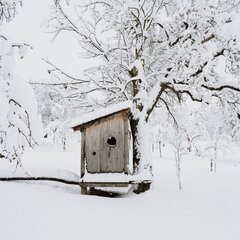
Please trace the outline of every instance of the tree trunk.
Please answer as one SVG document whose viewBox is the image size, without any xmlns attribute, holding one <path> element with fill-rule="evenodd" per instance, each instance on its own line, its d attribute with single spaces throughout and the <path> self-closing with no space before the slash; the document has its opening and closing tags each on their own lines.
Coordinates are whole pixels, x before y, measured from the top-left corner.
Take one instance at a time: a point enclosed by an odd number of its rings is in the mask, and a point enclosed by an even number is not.
<svg viewBox="0 0 240 240">
<path fill-rule="evenodd" d="M 138 132 L 139 122 L 139 118 L 136 118 L 132 113 L 130 120 L 130 124 L 132 133 L 133 143 L 133 169 L 134 173 L 137 173 L 139 164 L 140 164 L 140 156 L 138 146 L 139 145 L 138 138 Z M 139 92 L 140 88 L 140 82 L 139 84 L 140 79 L 132 82 L 133 86 L 133 110 L 134 113 L 139 112 L 137 111 L 141 112 L 143 108 L 142 104 L 138 98 L 136 97 Z M 129 73 L 132 78 L 135 77 L 137 77 L 138 73 L 138 71 L 136 67 L 133 67 Z"/>
<path fill-rule="evenodd" d="M 135 174 L 138 170 L 138 168 L 140 161 L 140 156 L 138 148 L 138 129 L 139 119 L 134 119 L 133 116 L 131 116 L 130 123 L 132 135 L 133 143 L 133 171 Z"/>
<path fill-rule="evenodd" d="M 214 171 L 213 170 L 213 158 L 211 158 L 210 161 L 210 172 Z"/>
<path fill-rule="evenodd" d="M 65 153 L 66 149 L 66 136 L 63 136 L 62 139 L 62 144 L 63 150 Z"/>
<path fill-rule="evenodd" d="M 144 124 L 145 122 L 144 121 L 140 121 L 139 116 L 139 114 L 141 114 L 143 110 L 143 103 L 139 97 L 138 95 L 140 91 L 141 87 L 141 79 L 137 79 L 133 81 L 132 82 L 133 86 L 132 84 L 133 105 L 133 109 L 132 114 L 130 119 L 130 123 L 132 135 L 133 143 L 133 173 L 136 174 L 143 170 L 142 167 L 151 168 L 151 166 L 144 166 L 144 163 L 142 163 L 144 157 L 146 158 L 146 156 L 142 156 L 142 152 L 140 152 L 141 147 L 142 148 L 149 147 L 144 144 L 142 144 L 142 139 L 140 141 L 140 136 L 142 137 L 140 131 L 140 124 Z M 138 184 L 135 190 L 136 193 L 139 193 L 144 192 L 150 188 L 151 182 L 152 181 L 148 182 L 142 182 Z M 138 71 L 136 67 L 133 67 L 129 73 L 131 77 L 131 78 L 139 76 L 138 75 Z"/>
<path fill-rule="evenodd" d="M 130 120 L 133 142 L 133 173 L 136 174 L 141 172 L 142 171 L 149 171 L 149 175 L 153 176 L 152 175 L 152 168 L 151 164 L 147 163 L 146 165 L 146 156 L 142 156 L 142 152 L 141 152 L 140 148 L 147 148 L 149 147 L 145 145 L 148 144 L 150 148 L 150 142 L 142 144 L 143 139 L 139 139 L 140 133 L 139 135 L 139 130 L 141 122 L 139 119 L 135 119 L 134 120 L 133 115 Z M 137 194 L 144 192 L 150 189 L 151 181 L 144 181 L 148 179 L 143 179 L 143 181 L 137 184 L 136 188 L 133 192 Z"/>
<path fill-rule="evenodd" d="M 162 157 L 162 146 L 161 141 L 158 142 L 159 150 L 159 155 L 161 159 Z"/>
</svg>

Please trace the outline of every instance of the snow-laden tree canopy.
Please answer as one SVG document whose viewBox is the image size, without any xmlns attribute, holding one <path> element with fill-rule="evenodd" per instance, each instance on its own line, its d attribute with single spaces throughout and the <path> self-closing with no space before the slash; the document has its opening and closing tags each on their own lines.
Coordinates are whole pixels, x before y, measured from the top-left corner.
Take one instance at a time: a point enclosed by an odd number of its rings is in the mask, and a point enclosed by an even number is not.
<svg viewBox="0 0 240 240">
<path fill-rule="evenodd" d="M 90 58 L 96 58 L 100 60 L 100 64 L 85 71 L 85 79 L 73 77 L 53 65 L 52 73 L 58 78 L 65 79 L 66 83 L 75 83 L 74 95 L 70 93 L 71 98 L 77 100 L 78 104 L 85 104 L 87 94 L 100 91 L 106 104 L 128 99 L 133 101 L 133 114 L 131 118 L 134 146 L 134 163 L 143 162 L 142 166 L 147 166 L 148 153 L 141 150 L 146 148 L 145 126 L 156 107 L 163 107 L 174 118 L 173 111 L 176 103 L 192 100 L 204 106 L 216 101 L 216 106 L 230 106 L 235 123 L 239 125 L 240 83 L 240 2 L 235 0 L 174 0 L 170 1 L 160 0 L 86 0 L 82 1 L 72 0 L 56 0 L 51 21 L 56 36 L 65 32 L 74 34 L 79 43 L 84 56 Z"/>
<path fill-rule="evenodd" d="M 22 0 L 1 0 L 0 3 L 0 21 L 10 21 L 15 17 L 16 11 L 18 5 L 22 5 Z"/>
<path fill-rule="evenodd" d="M 20 163 L 20 157 L 26 147 L 33 147 L 36 145 L 40 135 L 41 129 L 41 119 L 37 112 L 37 104 L 34 93 L 30 85 L 14 76 L 15 62 L 15 57 L 18 55 L 21 59 L 24 55 L 25 51 L 28 46 L 25 44 L 19 44 L 12 41 L 1 35 L 1 25 L 0 27 L 0 108 L 1 112 L 0 117 L 0 157 L 3 157 L 12 161 L 16 161 L 16 165 Z M 0 0 L 0 18 L 1 24 L 6 24 L 6 21 L 10 21 L 14 16 L 17 4 L 21 1 L 14 1 Z"/>
</svg>

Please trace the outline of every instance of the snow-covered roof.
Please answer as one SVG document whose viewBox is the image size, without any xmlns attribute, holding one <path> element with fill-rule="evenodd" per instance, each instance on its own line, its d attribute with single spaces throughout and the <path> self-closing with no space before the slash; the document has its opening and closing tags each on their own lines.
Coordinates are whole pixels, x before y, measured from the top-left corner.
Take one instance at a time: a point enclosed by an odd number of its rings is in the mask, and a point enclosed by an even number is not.
<svg viewBox="0 0 240 240">
<path fill-rule="evenodd" d="M 73 120 L 72 119 L 71 126 L 72 128 L 88 123 L 99 119 L 103 117 L 109 116 L 113 114 L 127 109 L 131 109 L 132 103 L 131 101 L 127 101 L 117 104 L 113 105 L 105 108 L 88 113 L 81 116 Z"/>
</svg>

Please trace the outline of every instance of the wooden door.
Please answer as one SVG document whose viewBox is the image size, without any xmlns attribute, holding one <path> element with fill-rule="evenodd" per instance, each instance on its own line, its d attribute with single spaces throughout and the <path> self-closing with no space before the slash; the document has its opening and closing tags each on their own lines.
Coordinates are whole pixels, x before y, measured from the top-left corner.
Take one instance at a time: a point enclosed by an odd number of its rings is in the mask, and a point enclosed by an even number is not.
<svg viewBox="0 0 240 240">
<path fill-rule="evenodd" d="M 97 124 L 86 129 L 86 155 L 87 171 L 91 173 L 112 173 L 116 172 L 120 173 L 125 171 L 125 150 L 126 146 L 124 141 L 126 140 L 124 129 L 124 119 L 120 117 L 115 117 L 108 120 L 103 121 Z"/>
</svg>

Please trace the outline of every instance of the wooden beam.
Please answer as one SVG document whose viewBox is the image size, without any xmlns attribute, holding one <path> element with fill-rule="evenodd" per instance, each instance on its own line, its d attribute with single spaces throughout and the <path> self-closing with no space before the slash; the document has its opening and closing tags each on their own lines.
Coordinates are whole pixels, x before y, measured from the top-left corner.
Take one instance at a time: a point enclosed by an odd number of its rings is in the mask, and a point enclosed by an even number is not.
<svg viewBox="0 0 240 240">
<path fill-rule="evenodd" d="M 83 187 L 127 187 L 129 186 L 129 182 L 80 182 L 80 186 Z"/>
</svg>

